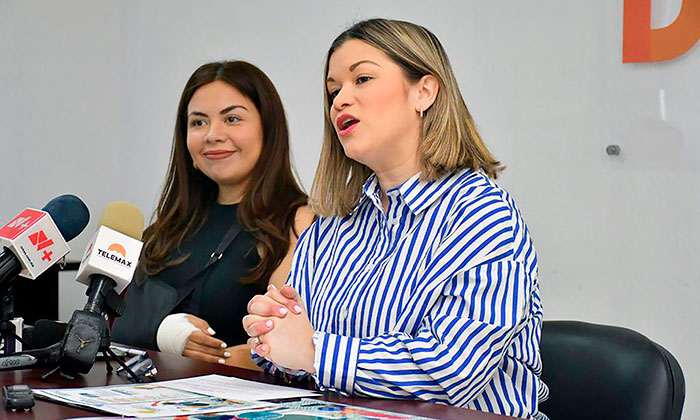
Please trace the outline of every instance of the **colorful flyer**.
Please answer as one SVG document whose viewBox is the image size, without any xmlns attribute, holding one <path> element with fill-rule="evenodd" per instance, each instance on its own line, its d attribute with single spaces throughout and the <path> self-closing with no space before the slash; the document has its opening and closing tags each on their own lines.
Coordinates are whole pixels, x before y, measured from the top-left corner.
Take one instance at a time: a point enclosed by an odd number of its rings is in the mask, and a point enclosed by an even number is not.
<svg viewBox="0 0 700 420">
<path fill-rule="evenodd" d="M 217 413 L 197 413 L 168 417 L 158 417 L 151 420 L 431 420 L 427 418 L 398 413 L 389 412 L 361 407 L 308 399 L 303 399 L 297 402 L 284 403 L 271 406 L 244 409 L 233 412 Z M 108 420 L 108 418 L 85 418 L 79 420 Z"/>
<path fill-rule="evenodd" d="M 34 394 L 38 397 L 78 407 L 124 416 L 144 418 L 152 418 L 223 412 L 266 406 L 270 403 L 222 398 L 190 391 L 167 387 L 154 383 L 152 384 L 141 384 L 65 389 L 52 389 L 34 390 Z"/>
</svg>

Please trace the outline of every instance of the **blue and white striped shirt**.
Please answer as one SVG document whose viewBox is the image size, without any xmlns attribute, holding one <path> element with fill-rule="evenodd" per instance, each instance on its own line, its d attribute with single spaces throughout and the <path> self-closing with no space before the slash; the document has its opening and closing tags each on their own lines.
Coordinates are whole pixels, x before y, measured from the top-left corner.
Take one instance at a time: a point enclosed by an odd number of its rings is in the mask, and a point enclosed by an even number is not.
<svg viewBox="0 0 700 420">
<path fill-rule="evenodd" d="M 364 396 L 406 399 L 420 399 L 523 418 L 539 418 L 538 401 L 546 397 L 547 389 L 540 379 L 541 365 L 539 350 L 542 310 L 537 279 L 537 258 L 528 230 L 512 198 L 482 173 L 466 170 L 449 174 L 436 181 L 424 182 L 416 175 L 388 193 L 388 211 L 383 210 L 377 177 L 373 175 L 366 181 L 362 198 L 351 214 L 345 217 L 320 218 L 303 234 L 298 243 L 288 283 L 301 294 L 316 334 L 316 368 L 320 387 Z"/>
</svg>

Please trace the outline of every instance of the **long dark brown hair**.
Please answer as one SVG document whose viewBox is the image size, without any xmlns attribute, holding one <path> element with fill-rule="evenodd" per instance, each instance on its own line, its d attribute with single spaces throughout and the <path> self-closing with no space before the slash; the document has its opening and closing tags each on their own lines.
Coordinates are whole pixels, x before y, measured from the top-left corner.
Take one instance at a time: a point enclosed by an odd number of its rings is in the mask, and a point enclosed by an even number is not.
<svg viewBox="0 0 700 420">
<path fill-rule="evenodd" d="M 294 230 L 295 210 L 307 203 L 307 196 L 300 188 L 293 174 L 290 159 L 288 127 L 282 103 L 273 83 L 260 69 L 249 63 L 241 61 L 225 61 L 204 64 L 195 71 L 186 84 L 179 102 L 169 165 L 165 184 L 154 216 L 155 220 L 144 232 L 144 246 L 139 265 L 146 274 L 154 275 L 166 268 L 182 263 L 188 256 L 174 253 L 187 238 L 194 234 L 203 226 L 210 208 L 215 202 L 218 192 L 217 184 L 193 167 L 193 162 L 186 145 L 187 133 L 187 107 L 194 93 L 201 87 L 215 81 L 222 81 L 232 86 L 254 103 L 260 115 L 263 134 L 263 142 L 260 156 L 251 173 L 238 210 L 238 216 L 244 228 L 254 236 L 262 251 L 261 261 L 242 282 L 265 284 L 287 254 L 290 243 L 290 233 L 300 234 Z"/>
</svg>

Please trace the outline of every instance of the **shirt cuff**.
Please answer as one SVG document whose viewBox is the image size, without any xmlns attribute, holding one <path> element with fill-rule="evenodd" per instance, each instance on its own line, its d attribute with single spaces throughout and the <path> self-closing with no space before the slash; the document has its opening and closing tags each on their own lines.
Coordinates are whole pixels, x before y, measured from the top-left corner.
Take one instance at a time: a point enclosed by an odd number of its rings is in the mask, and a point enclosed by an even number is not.
<svg viewBox="0 0 700 420">
<path fill-rule="evenodd" d="M 328 389 L 346 394 L 352 394 L 354 388 L 354 384 L 359 350 L 360 342 L 359 338 L 350 337 L 316 331 L 314 339 L 315 344 L 314 365 L 319 387 L 323 390 Z"/>
<path fill-rule="evenodd" d="M 253 351 L 251 351 L 251 358 L 254 363 L 265 371 L 265 372 L 270 373 L 269 370 L 269 365 L 273 365 L 263 357 L 259 356 L 258 354 Z"/>
<path fill-rule="evenodd" d="M 287 382 L 290 382 L 294 380 L 301 380 L 309 375 L 306 371 L 289 369 L 275 364 L 268 361 L 254 352 L 251 352 L 251 359 L 268 374 L 280 377 Z"/>
</svg>

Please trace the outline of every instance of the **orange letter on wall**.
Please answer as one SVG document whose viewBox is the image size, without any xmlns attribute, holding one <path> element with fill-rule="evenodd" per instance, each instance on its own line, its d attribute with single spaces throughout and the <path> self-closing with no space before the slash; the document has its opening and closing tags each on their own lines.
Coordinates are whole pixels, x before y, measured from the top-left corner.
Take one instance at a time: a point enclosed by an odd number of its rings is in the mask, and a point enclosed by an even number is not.
<svg viewBox="0 0 700 420">
<path fill-rule="evenodd" d="M 651 29 L 651 0 L 624 0 L 623 37 L 623 63 L 638 62 L 666 61 L 677 57 L 688 51 L 700 38 L 700 0 L 682 0 L 680 13 L 673 23 L 663 28 Z"/>
</svg>

